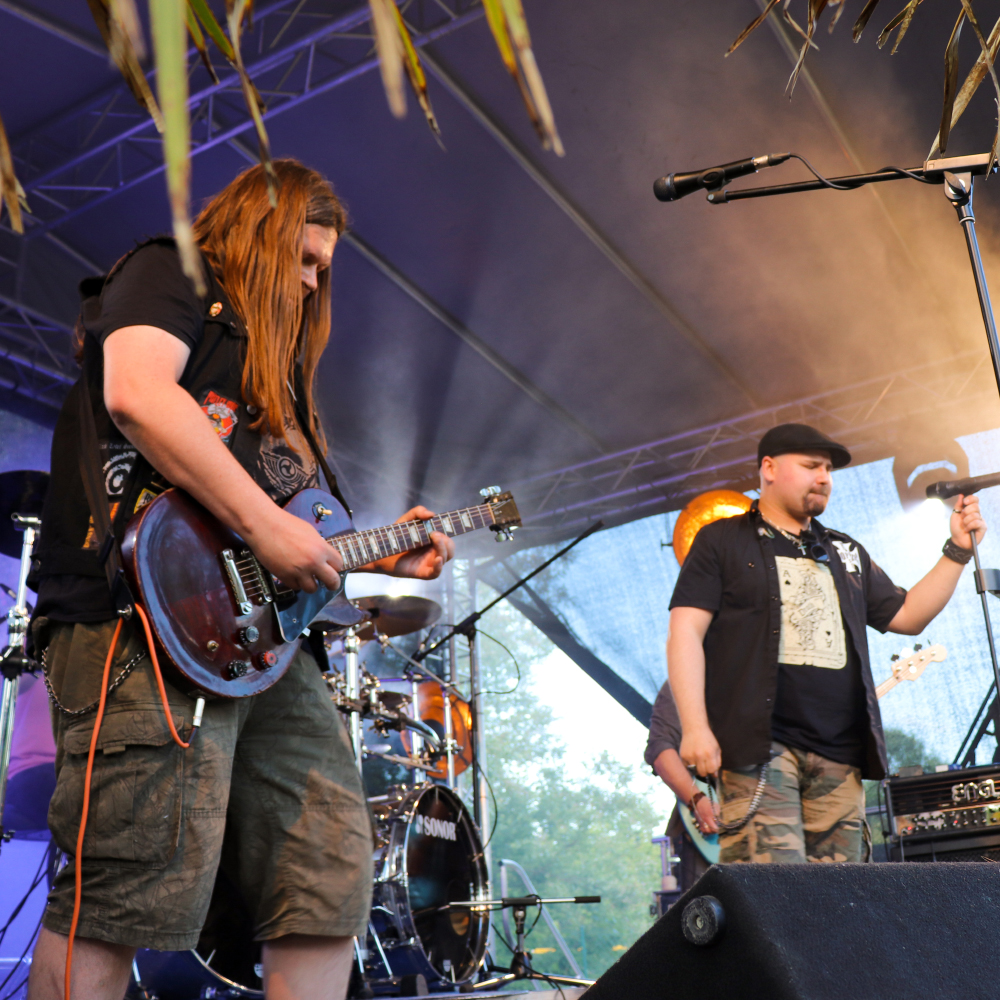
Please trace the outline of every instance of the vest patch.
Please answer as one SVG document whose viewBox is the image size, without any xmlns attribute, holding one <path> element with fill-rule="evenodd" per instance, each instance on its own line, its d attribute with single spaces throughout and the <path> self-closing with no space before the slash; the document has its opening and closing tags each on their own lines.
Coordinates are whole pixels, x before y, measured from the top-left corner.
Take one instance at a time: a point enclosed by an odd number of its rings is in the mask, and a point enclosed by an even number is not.
<svg viewBox="0 0 1000 1000">
<path fill-rule="evenodd" d="M 201 402 L 201 407 L 211 422 L 215 431 L 223 443 L 228 443 L 238 422 L 238 404 L 219 395 L 213 390 L 209 390 Z"/>
</svg>

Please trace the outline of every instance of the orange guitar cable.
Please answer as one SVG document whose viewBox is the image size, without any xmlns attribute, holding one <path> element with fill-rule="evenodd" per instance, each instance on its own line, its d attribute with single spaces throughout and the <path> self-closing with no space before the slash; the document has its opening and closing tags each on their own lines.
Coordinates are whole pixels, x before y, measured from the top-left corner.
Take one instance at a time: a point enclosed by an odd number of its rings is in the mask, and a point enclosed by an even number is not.
<svg viewBox="0 0 1000 1000">
<path fill-rule="evenodd" d="M 74 940 L 79 920 L 82 900 L 82 851 L 89 810 L 92 776 L 98 738 L 105 711 L 109 674 L 122 627 L 122 619 L 119 618 L 107 656 L 103 671 L 100 695 L 87 760 L 81 819 L 76 846 L 74 907 L 68 939 L 64 986 L 64 1000 L 71 1000 L 71 977 Z M 153 639 L 147 616 L 141 606 L 133 605 L 142 622 L 164 712 L 172 738 L 177 745 L 185 749 L 190 748 L 190 742 L 182 741 L 174 725 Z"/>
</svg>

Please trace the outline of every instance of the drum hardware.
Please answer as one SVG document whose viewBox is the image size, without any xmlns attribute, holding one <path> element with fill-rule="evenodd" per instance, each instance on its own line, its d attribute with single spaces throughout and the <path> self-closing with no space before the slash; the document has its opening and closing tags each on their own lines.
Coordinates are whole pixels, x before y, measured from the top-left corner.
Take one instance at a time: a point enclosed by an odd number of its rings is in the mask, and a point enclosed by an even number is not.
<svg viewBox="0 0 1000 1000">
<path fill-rule="evenodd" d="M 392 643 L 389 636 L 376 632 L 375 636 L 383 650 L 391 649 L 405 661 L 404 675 L 411 685 L 414 718 L 422 718 L 425 702 L 435 715 L 434 720 L 444 727 L 442 746 L 446 766 L 432 777 L 445 780 L 449 788 L 455 789 L 457 775 L 472 761 L 471 719 L 462 718 L 467 743 L 464 748 L 455 741 L 455 711 L 462 711 L 451 704 L 453 694 L 469 716 L 468 704 L 457 686 L 430 671 L 413 657 L 409 656 Z M 419 757 L 419 744 L 414 739 L 411 754 Z M 432 689 L 439 690 L 437 698 L 424 692 Z M 456 759 L 462 762 L 462 768 L 456 768 Z M 418 681 L 418 677 L 426 678 L 423 683 Z M 449 710 L 444 710 L 445 701 Z"/>
<path fill-rule="evenodd" d="M 3 677 L 0 692 L 0 819 L 3 815 L 12 745 L 16 704 L 20 677 L 26 671 L 35 672 L 40 666 L 28 657 L 27 644 L 30 615 L 27 599 L 27 581 L 34 544 L 41 525 L 40 517 L 49 478 L 46 473 L 30 471 L 13 471 L 0 476 L 0 552 L 11 557 L 20 557 L 17 589 L 14 595 L 14 602 L 7 615 L 8 645 L 0 654 L 0 673 Z M 14 831 L 5 831 L 0 824 L 0 845 L 9 840 Z"/>
<path fill-rule="evenodd" d="M 460 992 L 467 994 L 504 985 L 508 983 L 524 979 L 545 981 L 555 985 L 563 985 L 588 987 L 593 985 L 593 980 L 546 974 L 535 971 L 531 965 L 531 953 L 526 950 L 526 918 L 528 907 L 537 907 L 540 915 L 542 905 L 563 904 L 589 904 L 601 902 L 601 896 L 583 896 L 552 898 L 542 898 L 534 894 L 523 897 L 506 897 L 499 899 L 489 899 L 462 901 L 451 901 L 437 908 L 439 911 L 466 910 L 472 913 L 510 908 L 513 912 L 516 939 L 511 962 L 509 967 L 490 966 L 490 971 L 503 974 L 477 983 L 465 983 L 460 986 Z"/>
</svg>

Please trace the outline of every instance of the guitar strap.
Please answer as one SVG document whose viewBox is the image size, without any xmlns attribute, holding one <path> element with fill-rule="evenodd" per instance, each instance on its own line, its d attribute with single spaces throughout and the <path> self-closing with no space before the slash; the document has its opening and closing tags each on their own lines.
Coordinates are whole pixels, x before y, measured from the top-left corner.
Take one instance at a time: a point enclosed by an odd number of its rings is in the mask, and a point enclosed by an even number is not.
<svg viewBox="0 0 1000 1000">
<path fill-rule="evenodd" d="M 300 370 L 296 369 L 295 376 L 296 388 L 295 405 L 296 417 L 308 444 L 325 478 L 330 491 L 344 507 L 350 516 L 354 514 L 340 489 L 335 475 L 330 467 L 309 426 L 308 417 L 303 400 L 304 392 Z"/>
<path fill-rule="evenodd" d="M 110 510 L 108 504 L 89 384 L 91 365 L 87 364 L 88 346 L 85 339 L 82 376 L 79 382 L 78 409 L 81 444 L 79 455 L 79 468 L 92 519 L 94 532 L 98 545 L 98 558 L 105 572 L 114 605 L 118 613 L 127 620 L 131 615 L 134 601 L 124 573 L 120 548 L 114 532 Z"/>
</svg>

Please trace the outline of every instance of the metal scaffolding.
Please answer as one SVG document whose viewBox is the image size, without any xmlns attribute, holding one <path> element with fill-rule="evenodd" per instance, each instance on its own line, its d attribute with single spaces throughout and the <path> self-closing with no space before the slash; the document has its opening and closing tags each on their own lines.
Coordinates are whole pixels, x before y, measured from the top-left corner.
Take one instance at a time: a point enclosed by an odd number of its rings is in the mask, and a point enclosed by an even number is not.
<svg viewBox="0 0 1000 1000">
<path fill-rule="evenodd" d="M 65 324 L 46 316 L 12 299 L 0 296 L 0 385 L 52 408 L 59 408 L 68 388 L 77 379 L 77 371 L 71 359 L 71 345 L 72 329 Z"/>
<path fill-rule="evenodd" d="M 784 422 L 810 423 L 847 446 L 858 463 L 892 455 L 898 427 L 919 418 L 943 417 L 960 403 L 966 409 L 996 397 L 986 351 L 975 350 L 961 353 L 945 361 L 924 364 L 696 428 L 510 484 L 529 529 L 521 537 L 522 545 L 542 536 L 565 537 L 599 516 L 609 526 L 682 507 L 688 499 L 708 489 L 723 488 L 744 490 L 757 485 L 756 442 L 768 428 Z"/>
<path fill-rule="evenodd" d="M 33 240 L 164 171 L 160 138 L 151 119 L 121 84 L 52 119 L 12 142 L 16 168 L 33 208 L 26 237 Z M 244 61 L 266 105 L 265 120 L 274 117 L 354 79 L 377 66 L 368 5 L 334 16 L 327 0 L 282 0 L 261 6 L 243 40 Z M 190 104 L 192 157 L 220 145 L 253 127 L 236 73 L 218 56 L 219 83 L 215 84 L 199 61 L 192 62 Z M 413 0 L 402 7 L 416 46 L 422 46 L 482 17 L 480 0 Z"/>
</svg>

